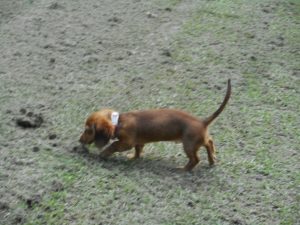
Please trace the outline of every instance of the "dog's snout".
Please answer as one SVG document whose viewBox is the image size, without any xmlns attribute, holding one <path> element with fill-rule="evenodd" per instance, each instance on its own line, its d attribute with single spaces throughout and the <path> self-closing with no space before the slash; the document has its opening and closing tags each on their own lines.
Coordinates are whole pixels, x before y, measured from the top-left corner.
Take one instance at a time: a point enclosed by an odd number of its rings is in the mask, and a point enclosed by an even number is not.
<svg viewBox="0 0 300 225">
<path fill-rule="evenodd" d="M 84 139 L 82 135 L 81 135 L 78 141 L 82 144 L 84 144 Z"/>
<path fill-rule="evenodd" d="M 93 138 L 88 136 L 84 134 L 82 134 L 79 139 L 78 141 L 83 145 L 90 144 L 93 142 Z"/>
</svg>

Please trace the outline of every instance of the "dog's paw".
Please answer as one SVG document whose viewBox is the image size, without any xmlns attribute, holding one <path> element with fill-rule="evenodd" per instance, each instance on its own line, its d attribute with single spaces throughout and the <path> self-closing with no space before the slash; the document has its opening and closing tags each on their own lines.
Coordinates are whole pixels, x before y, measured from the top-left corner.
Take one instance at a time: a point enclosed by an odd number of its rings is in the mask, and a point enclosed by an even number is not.
<svg viewBox="0 0 300 225">
<path fill-rule="evenodd" d="M 131 154 L 127 154 L 126 156 L 129 160 L 133 160 L 137 158 L 136 157 L 134 153 L 129 153 Z"/>
<path fill-rule="evenodd" d="M 129 153 L 131 154 L 127 154 L 126 157 L 130 160 L 135 160 L 140 158 L 140 156 L 138 156 L 134 153 Z"/>
<path fill-rule="evenodd" d="M 209 159 L 209 165 L 210 167 L 214 167 L 217 163 L 217 161 L 215 157 L 213 159 Z"/>
<path fill-rule="evenodd" d="M 176 172 L 183 173 L 191 172 L 191 170 L 186 169 L 188 168 L 182 167 L 176 167 L 175 170 Z"/>
</svg>

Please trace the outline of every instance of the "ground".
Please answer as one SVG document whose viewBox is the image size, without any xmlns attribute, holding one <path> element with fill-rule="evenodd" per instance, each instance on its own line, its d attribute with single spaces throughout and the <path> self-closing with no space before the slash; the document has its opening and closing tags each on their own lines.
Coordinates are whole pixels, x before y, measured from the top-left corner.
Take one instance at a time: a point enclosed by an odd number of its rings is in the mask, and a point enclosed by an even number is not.
<svg viewBox="0 0 300 225">
<path fill-rule="evenodd" d="M 300 45 L 300 2 L 296 0 L 238 0 L 234 1 L 212 0 L 114 0 L 57 1 L 53 0 L 0 0 L 0 224 L 168 224 L 299 224 L 299 202 L 300 90 Z M 84 153 L 77 143 L 87 115 L 98 109 L 109 107 L 121 112 L 131 110 L 155 108 L 175 108 L 182 109 L 200 117 L 206 117 L 216 110 L 223 98 L 228 77 L 232 80 L 232 96 L 225 110 L 210 128 L 216 142 L 218 162 L 214 167 L 208 166 L 206 151 L 200 150 L 201 162 L 192 173 L 182 173 L 175 169 L 185 164 L 187 160 L 179 143 L 159 143 L 147 145 L 142 159 L 134 161 L 127 160 L 126 154 L 117 154 L 107 161 L 101 161 L 96 157 L 99 152 L 92 145 L 89 153 Z"/>
</svg>

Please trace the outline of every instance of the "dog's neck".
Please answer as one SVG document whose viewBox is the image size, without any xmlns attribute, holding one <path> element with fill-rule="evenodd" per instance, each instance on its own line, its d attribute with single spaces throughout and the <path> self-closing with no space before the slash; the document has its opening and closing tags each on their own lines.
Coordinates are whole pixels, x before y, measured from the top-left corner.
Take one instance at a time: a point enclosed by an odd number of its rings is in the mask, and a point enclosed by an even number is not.
<svg viewBox="0 0 300 225">
<path fill-rule="evenodd" d="M 113 111 L 111 114 L 111 121 L 114 127 L 113 138 L 113 139 L 117 138 L 117 133 L 119 121 L 119 116 L 120 116 L 119 112 Z"/>
<path fill-rule="evenodd" d="M 117 126 L 118 125 L 119 117 L 119 112 L 114 111 L 114 112 L 111 113 L 111 121 L 114 126 Z"/>
</svg>

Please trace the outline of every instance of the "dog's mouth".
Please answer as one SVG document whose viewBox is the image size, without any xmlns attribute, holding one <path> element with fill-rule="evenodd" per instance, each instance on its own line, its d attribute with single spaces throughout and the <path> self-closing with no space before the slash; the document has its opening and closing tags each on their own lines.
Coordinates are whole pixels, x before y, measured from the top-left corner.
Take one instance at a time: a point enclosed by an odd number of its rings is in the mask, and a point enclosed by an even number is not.
<svg viewBox="0 0 300 225">
<path fill-rule="evenodd" d="M 91 145 L 94 141 L 95 140 L 92 140 L 88 142 L 87 145 Z"/>
<path fill-rule="evenodd" d="M 79 142 L 83 145 L 89 145 L 93 143 L 95 141 L 93 140 L 89 141 L 83 140 L 80 138 Z"/>
<path fill-rule="evenodd" d="M 100 149 L 101 149 L 108 145 L 110 140 L 110 138 L 108 136 L 104 135 L 101 133 L 97 133 L 95 137 L 95 138 L 92 139 L 84 137 L 85 136 L 80 137 L 79 141 L 81 144 L 82 145 L 88 145 L 95 144 L 96 147 Z"/>
<path fill-rule="evenodd" d="M 102 149 L 106 146 L 108 145 L 109 141 L 98 140 L 94 140 L 96 141 L 94 142 L 97 148 Z"/>
</svg>

